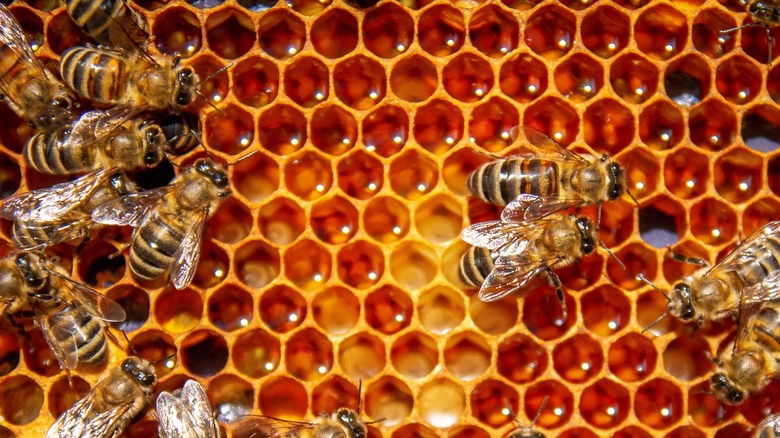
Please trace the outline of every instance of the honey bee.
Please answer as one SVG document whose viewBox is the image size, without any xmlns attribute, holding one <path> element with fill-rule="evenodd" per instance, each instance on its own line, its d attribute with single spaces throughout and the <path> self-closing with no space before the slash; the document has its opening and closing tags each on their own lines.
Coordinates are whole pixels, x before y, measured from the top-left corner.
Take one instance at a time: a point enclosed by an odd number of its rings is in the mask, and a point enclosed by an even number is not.
<svg viewBox="0 0 780 438">
<path fill-rule="evenodd" d="M 467 186 L 472 195 L 489 203 L 510 206 L 512 211 L 521 211 L 525 216 L 518 219 L 531 221 L 570 207 L 592 204 L 599 204 L 599 223 L 602 202 L 618 199 L 626 189 L 625 169 L 606 154 L 599 158 L 579 155 L 567 149 L 545 134 L 529 127 L 522 127 L 532 152 L 499 159 L 482 165 L 469 175 Z"/>
<path fill-rule="evenodd" d="M 162 128 L 151 119 L 136 117 L 127 118 L 127 111 L 119 110 L 115 112 L 99 111 L 90 111 L 85 113 L 72 123 L 51 131 L 43 131 L 35 135 L 26 143 L 23 154 L 30 167 L 40 172 L 50 174 L 69 174 L 87 172 L 105 168 L 113 168 L 127 170 L 154 166 L 160 163 L 164 157 L 164 148 L 166 141 Z"/>
<path fill-rule="evenodd" d="M 146 410 L 150 405 L 156 381 L 156 376 L 153 366 L 145 360 L 137 357 L 129 357 L 123 361 L 121 366 L 113 369 L 88 392 L 83 398 L 62 414 L 48 430 L 47 438 L 98 438 L 118 436 L 131 421 Z"/>
<path fill-rule="evenodd" d="M 156 409 L 159 420 L 158 434 L 162 438 L 215 438 L 219 437 L 218 427 L 212 413 L 208 399 L 203 389 L 197 381 L 187 379 L 178 397 L 164 391 L 157 397 Z"/>
<path fill-rule="evenodd" d="M 128 50 L 136 50 L 149 39 L 149 28 L 145 17 L 134 9 L 124 0 L 65 0 L 67 12 L 74 22 L 87 34 L 97 41 L 99 45 L 118 47 Z"/>
<path fill-rule="evenodd" d="M 189 105 L 200 92 L 196 89 L 200 83 L 197 75 L 192 67 L 180 64 L 180 57 L 165 57 L 153 58 L 143 53 L 136 53 L 114 48 L 89 46 L 73 47 L 63 52 L 60 64 L 60 72 L 64 82 L 81 96 L 100 103 L 124 106 L 138 110 L 149 110 L 178 112 L 180 108 Z"/>
<path fill-rule="evenodd" d="M 311 422 L 288 421 L 271 417 L 267 417 L 254 415 L 242 416 L 230 423 L 233 429 L 233 437 L 240 438 L 281 437 L 292 438 L 324 438 L 328 437 L 351 438 L 364 438 L 368 435 L 367 425 L 361 420 L 357 411 L 347 408 L 340 408 L 329 415 L 321 416 Z"/>
<path fill-rule="evenodd" d="M 766 224 L 754 232 L 735 248 L 721 261 L 712 267 L 704 261 L 671 253 L 671 257 L 678 261 L 701 265 L 703 268 L 675 285 L 670 296 L 664 295 L 668 300 L 667 311 L 663 314 L 645 330 L 649 329 L 670 313 L 684 322 L 696 321 L 697 325 L 701 325 L 705 320 L 718 320 L 730 315 L 736 315 L 741 307 L 752 305 L 780 298 L 778 290 L 762 287 L 754 287 L 766 281 L 768 274 L 780 268 L 780 220 Z M 652 283 L 640 276 L 640 279 L 655 287 Z"/>
<path fill-rule="evenodd" d="M 70 279 L 66 270 L 53 258 L 47 259 L 27 251 L 19 251 L 0 261 L 0 288 L 5 306 L 7 316 L 27 305 L 33 309 L 36 321 L 40 326 L 45 339 L 62 368 L 75 369 L 78 364 L 100 364 L 106 358 L 108 351 L 106 332 L 107 322 L 117 322 L 125 320 L 125 313 L 120 305 L 83 284 Z"/>
<path fill-rule="evenodd" d="M 16 20 L 7 8 L 0 4 L 0 92 L 12 110 L 21 117 L 26 119 L 37 128 L 45 129 L 67 123 L 72 118 L 73 95 L 52 73 L 47 70 L 34 54 L 26 37 Z"/>
<path fill-rule="evenodd" d="M 509 403 L 505 400 L 506 407 L 511 414 L 518 427 L 518 428 L 511 433 L 508 438 L 545 438 L 544 434 L 534 428 L 534 426 L 540 417 L 543 410 L 550 396 L 547 396 L 543 401 L 541 406 L 536 416 L 528 427 L 524 427 L 517 418 L 515 413 L 513 412 Z"/>
<path fill-rule="evenodd" d="M 226 167 L 209 158 L 196 160 L 192 166 L 179 175 L 167 186 L 120 197 L 102 204 L 93 211 L 92 218 L 95 222 L 110 225 L 128 225 L 135 228 L 131 242 L 129 263 L 131 271 L 140 279 L 149 280 L 162 277 L 167 271 L 175 288 L 180 290 L 186 288 L 193 279 L 199 261 L 201 236 L 207 219 L 214 213 L 221 202 L 231 195 Z"/>
<path fill-rule="evenodd" d="M 473 224 L 462 231 L 461 238 L 473 247 L 462 257 L 459 271 L 462 281 L 471 286 L 480 288 L 478 296 L 483 301 L 489 302 L 498 300 L 525 287 L 529 282 L 541 274 L 545 274 L 550 285 L 556 289 L 557 297 L 561 304 L 564 318 L 567 314 L 565 300 L 561 282 L 551 268 L 564 267 L 576 262 L 582 257 L 593 253 L 600 242 L 596 228 L 588 217 L 564 216 L 548 217 L 530 222 L 522 222 L 499 220 Z"/>
<path fill-rule="evenodd" d="M 762 421 L 756 428 L 755 434 L 755 438 L 780 438 L 780 414 L 775 414 L 769 416 Z"/>
<path fill-rule="evenodd" d="M 138 191 L 136 185 L 123 174 L 104 169 L 81 177 L 75 180 L 58 184 L 51 187 L 14 195 L 0 202 L 0 216 L 14 221 L 12 230 L 14 244 L 21 249 L 33 249 L 81 238 L 87 238 L 95 225 L 91 217 L 92 210 L 106 201 Z"/>
<path fill-rule="evenodd" d="M 750 27 L 764 27 L 766 31 L 768 42 L 768 57 L 767 64 L 771 66 L 772 60 L 774 41 L 770 28 L 774 26 L 780 25 L 780 0 L 747 0 L 747 11 L 753 20 L 753 22 L 732 28 L 726 29 L 719 32 L 721 34 L 726 34 L 734 32 L 738 30 Z"/>
<path fill-rule="evenodd" d="M 201 124 L 200 119 L 197 115 L 187 112 L 181 112 L 178 114 L 168 114 L 157 122 L 162 129 L 167 140 L 165 144 L 165 152 L 171 155 L 178 156 L 185 154 L 201 144 L 197 133 L 201 131 Z"/>
</svg>

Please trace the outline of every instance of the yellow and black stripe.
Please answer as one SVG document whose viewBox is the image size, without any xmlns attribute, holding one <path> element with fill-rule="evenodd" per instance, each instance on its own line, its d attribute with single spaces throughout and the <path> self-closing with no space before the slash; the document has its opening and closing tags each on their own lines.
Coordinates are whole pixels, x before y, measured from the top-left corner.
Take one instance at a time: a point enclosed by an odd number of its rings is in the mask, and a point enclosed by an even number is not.
<svg viewBox="0 0 780 438">
<path fill-rule="evenodd" d="M 559 191 L 559 179 L 560 171 L 558 163 L 543 159 L 536 158 L 514 157 L 483 164 L 468 177 L 467 186 L 472 195 L 487 202 L 499 205 L 505 205 L 522 194 L 531 194 L 543 197 L 555 197 Z"/>
</svg>

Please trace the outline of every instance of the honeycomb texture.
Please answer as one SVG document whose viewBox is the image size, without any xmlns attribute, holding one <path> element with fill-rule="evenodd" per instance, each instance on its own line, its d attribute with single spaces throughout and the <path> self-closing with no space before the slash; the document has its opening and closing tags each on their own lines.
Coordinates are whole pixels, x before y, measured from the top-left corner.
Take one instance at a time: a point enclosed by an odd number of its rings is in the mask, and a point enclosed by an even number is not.
<svg viewBox="0 0 780 438">
<path fill-rule="evenodd" d="M 176 355 L 158 366 L 159 391 L 180 387 L 190 375 L 202 382 L 221 419 L 250 412 L 298 420 L 356 404 L 359 378 L 363 381 L 362 415 L 369 420 L 385 420 L 369 427 L 374 437 L 505 437 L 514 427 L 505 400 L 526 426 L 550 396 L 536 426 L 553 436 L 680 437 L 746 436 L 767 413 L 780 411 L 777 382 L 738 408 L 723 407 L 706 391 L 713 366 L 707 357 L 724 349 L 734 325 L 727 321 L 695 331 L 669 317 L 640 335 L 665 309 L 665 298 L 634 278 L 640 272 L 664 289 L 693 269 L 665 257 L 665 248 L 714 262 L 744 236 L 774 218 L 780 209 L 780 61 L 767 66 L 767 39 L 761 27 L 719 36 L 718 31 L 750 21 L 737 0 L 504 1 L 500 2 L 287 0 L 205 0 L 165 2 L 138 0 L 155 36 L 150 53 L 183 53 L 202 77 L 230 64 L 229 71 L 200 86 L 202 92 L 224 110 L 224 116 L 200 102 L 204 142 L 213 153 L 229 162 L 248 151 L 260 152 L 230 168 L 234 194 L 208 223 L 198 275 L 184 292 L 137 284 L 121 259 L 108 259 L 128 232 L 115 229 L 77 250 L 64 244 L 54 249 L 74 268 L 74 275 L 123 304 L 129 317 L 122 325 L 141 356 L 153 361 Z M 490 159 L 484 152 L 505 154 L 517 146 L 510 132 L 518 125 L 529 125 L 582 152 L 609 153 L 628 167 L 629 186 L 640 207 L 626 199 L 604 205 L 600 239 L 628 266 L 625 271 L 602 252 L 560 272 L 570 313 L 564 321 L 549 286 L 491 303 L 482 303 L 458 281 L 457 263 L 466 248 L 458 234 L 468 223 L 496 218 L 499 210 L 467 196 L 464 183 L 469 172 Z M 41 436 L 51 422 L 125 355 L 115 346 L 109 365 L 75 372 L 71 387 L 36 329 L 22 342 L 6 327 L 0 330 L 0 436 Z M 67 47 L 89 41 L 69 20 L 64 8 L 34 0 L 28 6 L 14 5 L 12 11 L 52 66 Z M 30 129 L 4 105 L 0 109 L 0 196 L 62 181 L 20 167 L 20 152 Z M 149 436 L 156 427 L 150 414 L 130 427 L 125 436 Z M 10 251 L 8 222 L 3 224 L 4 254 Z"/>
</svg>

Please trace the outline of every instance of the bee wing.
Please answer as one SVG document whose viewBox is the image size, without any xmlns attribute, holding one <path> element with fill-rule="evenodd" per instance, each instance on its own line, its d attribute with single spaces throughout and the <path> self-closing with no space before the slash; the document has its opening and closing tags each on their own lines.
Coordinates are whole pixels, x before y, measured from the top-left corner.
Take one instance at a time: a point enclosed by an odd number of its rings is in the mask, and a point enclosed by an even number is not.
<svg viewBox="0 0 780 438">
<path fill-rule="evenodd" d="M 780 436 L 780 414 L 776 414 L 766 417 L 756 428 L 756 438 L 767 438 L 771 437 Z"/>
<path fill-rule="evenodd" d="M 546 134 L 536 129 L 529 126 L 515 127 L 509 132 L 513 139 L 518 139 L 521 131 L 533 152 L 531 155 L 540 156 L 555 161 L 568 161 L 575 160 L 581 162 L 585 162 L 584 158 L 560 144 Z"/>
<path fill-rule="evenodd" d="M 464 241 L 474 246 L 486 248 L 492 251 L 498 251 L 500 255 L 510 255 L 522 253 L 536 236 L 544 226 L 538 223 L 495 221 L 488 221 L 470 225 L 462 231 L 461 236 Z"/>
<path fill-rule="evenodd" d="M 159 421 L 158 433 L 161 438 L 217 438 L 213 430 L 203 429 L 199 423 L 197 415 L 193 410 L 196 406 L 189 404 L 188 401 L 178 398 L 167 392 L 162 392 L 157 399 L 156 408 Z M 210 418 L 210 411 L 208 415 Z"/>
<path fill-rule="evenodd" d="M 483 301 L 487 302 L 499 300 L 508 295 L 521 289 L 542 272 L 552 265 L 547 262 L 555 259 L 542 259 L 534 261 L 529 260 L 525 255 L 519 254 L 520 255 L 502 256 L 496 260 L 494 268 L 485 280 L 479 292 L 478 297 Z"/>
<path fill-rule="evenodd" d="M 780 236 L 780 221 L 775 221 L 769 223 L 753 232 L 742 242 L 730 252 L 723 259 L 710 269 L 710 271 L 716 268 L 720 268 L 732 265 L 740 265 L 755 260 L 755 255 L 757 251 L 761 251 L 757 248 L 764 246 L 766 242 L 774 236 Z"/>
<path fill-rule="evenodd" d="M 126 416 L 133 403 L 133 396 L 117 401 L 116 405 L 109 409 L 95 416 L 86 426 L 85 434 L 78 437 L 91 438 L 116 437 L 120 433 L 112 433 L 115 431 L 117 422 Z"/>
<path fill-rule="evenodd" d="M 41 222 L 35 221 L 21 222 L 17 226 L 27 231 L 36 236 L 46 236 L 42 240 L 33 245 L 24 242 L 20 242 L 14 237 L 14 244 L 21 249 L 28 250 L 40 249 L 46 246 L 68 241 L 83 237 L 87 234 L 87 230 L 94 224 L 90 215 L 78 215 L 80 216 L 71 215 L 59 221 L 45 221 Z"/>
<path fill-rule="evenodd" d="M 125 320 L 126 316 L 124 309 L 116 302 L 86 285 L 54 272 L 50 271 L 54 275 L 58 276 L 63 282 L 63 285 L 72 300 L 79 303 L 80 307 L 84 309 L 95 317 L 108 322 L 121 322 Z"/>
<path fill-rule="evenodd" d="M 245 415 L 230 422 L 234 438 L 280 438 L 290 436 L 301 436 L 294 434 L 295 432 L 314 428 L 314 423 L 291 421 L 271 417 L 255 415 Z"/>
<path fill-rule="evenodd" d="M 15 53 L 19 60 L 26 64 L 31 68 L 37 69 L 43 77 L 51 77 L 37 58 L 29 44 L 27 37 L 21 29 L 18 23 L 12 14 L 4 5 L 0 5 L 0 43 Z M 0 73 L 0 88 L 6 89 L 10 75 L 6 75 L 7 71 Z M 14 66 L 8 66 L 10 70 Z"/>
<path fill-rule="evenodd" d="M 170 184 L 164 187 L 130 194 L 105 202 L 93 210 L 92 215 L 92 220 L 98 223 L 110 225 L 128 225 L 134 227 L 138 227 L 143 221 L 149 212 L 153 210 L 157 203 L 162 198 L 173 189 L 173 185 Z"/>
<path fill-rule="evenodd" d="M 48 311 L 43 309 L 37 299 L 33 299 L 30 304 L 36 315 L 36 321 L 40 326 L 45 340 L 61 367 L 68 370 L 76 369 L 78 362 L 77 342 L 62 342 L 63 339 L 72 338 L 76 332 L 74 329 L 75 324 L 72 319 L 65 319 L 62 314 L 49 314 Z"/>
<path fill-rule="evenodd" d="M 87 394 L 61 415 L 49 429 L 45 438 L 79 437 L 83 437 L 86 429 L 87 425 L 84 419 L 93 408 L 96 393 L 96 389 L 92 388 Z"/>
<path fill-rule="evenodd" d="M 737 337 L 734 344 L 735 353 L 747 339 L 758 316 L 761 310 L 767 302 L 780 299 L 780 272 L 776 271 L 766 277 L 763 282 L 744 289 L 740 293 L 740 298 L 738 306 L 723 310 L 723 314 L 729 314 L 735 311 L 738 311 L 738 322 Z"/>
<path fill-rule="evenodd" d="M 582 204 L 582 200 L 578 199 L 560 199 L 553 197 L 543 197 L 527 194 L 522 194 L 507 204 L 501 214 L 501 219 L 505 221 L 519 222 L 530 221 L 535 221 L 556 212 L 564 210 Z"/>
<path fill-rule="evenodd" d="M 100 8 L 91 10 L 94 17 L 101 16 L 99 23 L 108 23 L 107 37 L 102 37 L 97 41 L 102 45 L 120 47 L 132 51 L 139 51 L 143 50 L 139 46 L 147 41 L 149 37 L 148 31 L 139 23 L 135 21 L 134 16 L 137 16 L 126 2 L 122 0 L 123 5 L 126 9 L 122 15 L 115 17 L 102 11 Z M 89 33 L 94 33 L 91 29 Z M 91 22 L 99 22 L 94 20 Z"/>
<path fill-rule="evenodd" d="M 212 414 L 212 410 L 209 401 L 205 392 L 201 385 L 196 380 L 188 380 L 184 385 L 180 397 L 182 403 L 188 406 L 191 414 L 196 423 L 196 427 L 199 432 L 197 436 L 201 438 L 217 438 L 218 434 L 218 428 Z"/>
<path fill-rule="evenodd" d="M 0 206 L 0 216 L 12 220 L 45 222 L 58 220 L 65 214 L 89 200 L 96 190 L 110 178 L 115 172 L 111 169 L 105 169 L 82 176 L 72 181 L 60 183 L 48 188 L 36 190 L 12 196 L 3 200 Z"/>
<path fill-rule="evenodd" d="M 191 282 L 195 274 L 199 262 L 201 238 L 206 220 L 208 211 L 204 210 L 199 213 L 194 222 L 185 235 L 174 257 L 175 261 L 171 273 L 171 282 L 177 290 L 185 289 Z"/>
</svg>

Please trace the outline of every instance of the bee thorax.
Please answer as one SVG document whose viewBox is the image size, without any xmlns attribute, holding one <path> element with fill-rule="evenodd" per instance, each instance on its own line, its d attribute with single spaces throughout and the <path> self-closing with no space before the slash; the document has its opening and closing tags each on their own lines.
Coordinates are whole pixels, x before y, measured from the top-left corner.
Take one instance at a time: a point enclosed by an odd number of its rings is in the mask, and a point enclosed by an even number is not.
<svg viewBox="0 0 780 438">
<path fill-rule="evenodd" d="M 702 315 L 711 315 L 718 312 L 722 307 L 724 301 L 728 298 L 730 289 L 723 279 L 709 277 L 705 277 L 695 281 L 692 285 L 692 289 L 696 292 L 691 295 L 692 304 Z"/>
</svg>

